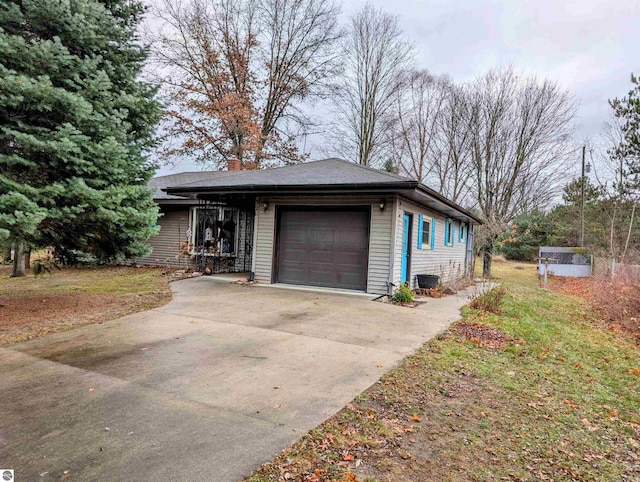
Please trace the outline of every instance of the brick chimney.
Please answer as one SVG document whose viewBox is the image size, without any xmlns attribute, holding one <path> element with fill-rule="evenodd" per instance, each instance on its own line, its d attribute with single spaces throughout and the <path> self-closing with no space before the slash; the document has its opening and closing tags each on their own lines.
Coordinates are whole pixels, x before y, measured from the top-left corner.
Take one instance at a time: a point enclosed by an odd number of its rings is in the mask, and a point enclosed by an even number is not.
<svg viewBox="0 0 640 482">
<path fill-rule="evenodd" d="M 242 166 L 241 162 L 237 157 L 233 156 L 228 159 L 227 164 L 227 170 L 230 171 L 238 171 L 242 170 Z"/>
</svg>

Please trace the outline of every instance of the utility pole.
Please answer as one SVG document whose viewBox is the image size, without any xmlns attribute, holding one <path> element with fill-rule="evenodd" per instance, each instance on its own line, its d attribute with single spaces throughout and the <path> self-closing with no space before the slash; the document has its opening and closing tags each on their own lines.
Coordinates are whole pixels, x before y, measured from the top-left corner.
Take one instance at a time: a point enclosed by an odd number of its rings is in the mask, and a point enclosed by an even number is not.
<svg viewBox="0 0 640 482">
<path fill-rule="evenodd" d="M 585 165 L 586 145 L 583 145 L 582 152 L 582 166 L 581 189 L 581 224 L 580 243 L 580 247 L 584 247 L 584 222 L 585 222 L 584 218 L 585 196 Z"/>
</svg>

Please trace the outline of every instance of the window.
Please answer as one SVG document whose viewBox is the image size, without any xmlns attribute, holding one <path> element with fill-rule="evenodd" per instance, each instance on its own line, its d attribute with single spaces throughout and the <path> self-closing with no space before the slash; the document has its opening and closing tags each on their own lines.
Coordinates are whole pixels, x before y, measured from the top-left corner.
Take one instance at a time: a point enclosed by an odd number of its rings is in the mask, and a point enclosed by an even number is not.
<svg viewBox="0 0 640 482">
<path fill-rule="evenodd" d="M 238 208 L 222 207 L 209 208 L 211 209 L 199 208 L 193 208 L 191 219 L 191 236 L 190 241 L 193 245 L 192 251 L 197 252 L 204 249 L 205 253 L 210 254 L 235 255 L 237 242 Z"/>
<path fill-rule="evenodd" d="M 417 248 L 422 250 L 424 246 L 429 244 L 430 229 L 428 220 L 424 220 L 424 217 L 421 213 L 418 217 L 418 237 Z"/>
<path fill-rule="evenodd" d="M 422 242 L 422 246 L 429 245 L 430 247 L 430 232 L 431 234 L 430 220 L 423 220 L 422 223 L 422 229 L 423 235 Z"/>
<path fill-rule="evenodd" d="M 455 227 L 455 223 L 452 219 L 447 219 L 445 223 L 445 229 L 444 244 L 447 246 L 452 246 L 454 245 Z"/>
<path fill-rule="evenodd" d="M 465 242 L 466 240 L 466 233 L 467 225 L 464 223 L 460 223 L 459 228 L 459 241 L 461 242 Z"/>
<path fill-rule="evenodd" d="M 435 230 L 435 219 L 424 219 L 424 217 L 421 213 L 418 218 L 418 239 L 417 248 L 422 249 L 426 246 L 433 250 L 435 246 L 434 242 Z"/>
</svg>

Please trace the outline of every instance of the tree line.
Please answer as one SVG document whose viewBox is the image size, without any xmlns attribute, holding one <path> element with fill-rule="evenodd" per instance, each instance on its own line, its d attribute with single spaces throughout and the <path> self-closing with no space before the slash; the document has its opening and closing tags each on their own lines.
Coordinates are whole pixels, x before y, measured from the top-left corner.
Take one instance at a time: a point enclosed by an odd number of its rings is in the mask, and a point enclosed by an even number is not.
<svg viewBox="0 0 640 482">
<path fill-rule="evenodd" d="M 216 167 L 235 155 L 248 169 L 306 160 L 296 141 L 301 134 L 320 127 L 325 133 L 327 152 L 363 165 L 389 169 L 415 178 L 482 215 L 485 224 L 478 238 L 484 249 L 485 274 L 489 274 L 493 244 L 511 218 L 548 204 L 561 187 L 571 142 L 576 105 L 571 95 L 555 82 L 522 74 L 511 67 L 497 68 L 462 84 L 415 67 L 415 48 L 404 36 L 398 17 L 367 4 L 353 14 L 342 27 L 338 20 L 340 7 L 332 1 L 308 0 L 163 0 L 155 10 L 162 26 L 153 32 L 154 58 L 169 103 L 164 128 L 168 141 L 163 152 L 167 157 L 186 156 Z M 331 117 L 322 126 L 303 112 L 310 102 L 322 102 Z"/>
<path fill-rule="evenodd" d="M 340 3 L 333 0 L 157 0 L 152 9 L 152 21 L 142 36 L 139 31 L 146 8 L 141 1 L 117 0 L 39 1 L 27 3 L 11 0 L 0 5 L 0 234 L 21 252 L 25 246 L 52 246 L 65 258 L 86 251 L 106 260 L 143 255 L 158 214 L 146 184 L 158 166 L 151 155 L 167 160 L 188 158 L 215 169 L 234 156 L 249 170 L 305 161 L 308 156 L 299 140 L 312 132 L 322 132 L 327 152 L 357 163 L 410 175 L 480 215 L 485 223 L 476 238 L 484 256 L 484 273 L 489 274 L 493 249 L 512 221 L 537 212 L 547 212 L 566 183 L 575 154 L 574 133 L 575 99 L 555 82 L 522 73 L 510 66 L 495 68 L 463 83 L 416 67 L 416 49 L 405 36 L 398 17 L 366 4 L 342 23 Z M 618 199 L 630 200 L 636 189 L 629 180 L 637 178 L 638 113 L 637 80 L 628 97 L 611 102 L 618 128 L 605 157 L 614 167 Z M 311 114 L 317 110 L 328 112 L 326 117 Z M 16 274 L 24 271 L 17 261 Z"/>
</svg>

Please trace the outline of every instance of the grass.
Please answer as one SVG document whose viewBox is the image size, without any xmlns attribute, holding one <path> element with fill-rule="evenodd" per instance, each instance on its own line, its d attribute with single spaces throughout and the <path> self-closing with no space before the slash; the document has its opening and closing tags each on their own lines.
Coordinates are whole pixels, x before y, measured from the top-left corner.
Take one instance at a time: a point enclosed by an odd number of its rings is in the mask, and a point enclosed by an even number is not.
<svg viewBox="0 0 640 482">
<path fill-rule="evenodd" d="M 0 345 L 18 342 L 92 323 L 98 323 L 165 304 L 172 299 L 167 279 L 162 269 L 154 268 L 100 267 L 54 269 L 51 275 L 35 276 L 31 274 L 21 278 L 9 278 L 10 268 L 6 266 L 0 268 Z"/>
<path fill-rule="evenodd" d="M 606 329 L 582 298 L 540 290 L 534 266 L 504 262 L 494 264 L 494 274 L 507 291 L 496 313 L 465 307 L 462 319 L 445 334 L 421 348 L 346 407 L 251 476 L 248 481 L 293 480 L 398 481 L 421 480 L 466 481 L 483 480 L 640 480 L 640 348 L 629 338 Z"/>
</svg>

